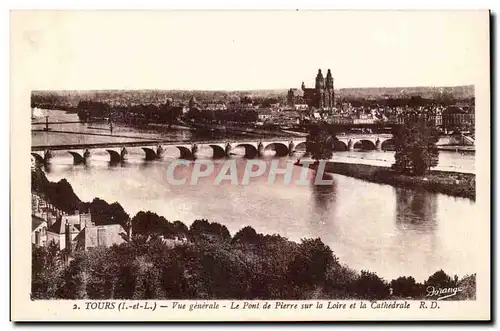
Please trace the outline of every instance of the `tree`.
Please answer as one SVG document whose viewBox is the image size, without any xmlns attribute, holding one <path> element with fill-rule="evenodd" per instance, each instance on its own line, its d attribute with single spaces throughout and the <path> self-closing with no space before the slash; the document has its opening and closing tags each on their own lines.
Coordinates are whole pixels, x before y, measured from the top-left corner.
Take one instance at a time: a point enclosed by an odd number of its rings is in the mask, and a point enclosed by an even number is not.
<svg viewBox="0 0 500 331">
<path fill-rule="evenodd" d="M 387 283 L 376 274 L 368 271 L 362 270 L 360 275 L 354 284 L 354 288 L 357 294 L 361 297 L 367 299 L 382 299 L 386 298 L 389 294 L 389 287 Z"/>
<path fill-rule="evenodd" d="M 191 224 L 190 229 L 190 234 L 194 236 L 206 236 L 215 238 L 219 238 L 223 240 L 230 240 L 231 236 L 226 226 L 220 224 L 215 222 L 210 223 L 205 218 L 200 220 L 196 220 Z"/>
<path fill-rule="evenodd" d="M 161 235 L 166 233 L 170 234 L 175 231 L 173 231 L 173 224 L 171 223 L 163 217 L 156 214 L 152 212 L 146 212 L 140 211 L 132 218 L 131 222 L 133 225 L 133 233 L 137 234 L 146 235 L 154 234 Z"/>
<path fill-rule="evenodd" d="M 74 192 L 71 186 L 67 180 L 63 178 L 57 183 L 48 181 L 45 174 L 40 168 L 35 168 L 31 173 L 31 186 L 33 191 L 38 193 L 45 197 L 47 201 L 48 201 L 58 209 L 70 213 L 72 213 L 80 208 L 81 202 Z"/>
<path fill-rule="evenodd" d="M 123 226 L 125 230 L 129 231 L 128 230 L 129 223 L 130 219 L 129 215 L 125 212 L 123 208 L 120 204 L 116 202 L 109 204 L 105 201 L 96 197 L 91 203 L 81 203 L 81 210 L 89 210 L 92 215 L 92 221 L 97 225 L 119 224 Z"/>
<path fill-rule="evenodd" d="M 392 167 L 399 172 L 412 175 L 424 175 L 431 167 L 435 167 L 438 163 L 439 152 L 436 147 L 436 144 L 439 139 L 439 134 L 435 126 L 430 122 L 431 116 L 413 113 L 404 116 L 404 124 L 400 126 L 395 127 L 393 132 L 395 148 L 395 162 Z"/>
<path fill-rule="evenodd" d="M 421 284 L 417 283 L 414 278 L 410 276 L 411 277 L 399 277 L 396 279 L 391 281 L 391 286 L 393 290 L 393 294 L 397 296 L 408 297 L 414 298 L 422 295 L 424 292 Z"/>
<path fill-rule="evenodd" d="M 457 285 L 463 289 L 461 292 L 457 293 L 457 298 L 455 299 L 470 300 L 475 300 L 476 298 L 476 274 L 471 274 L 473 275 L 466 275 L 459 281 Z"/>
<path fill-rule="evenodd" d="M 297 254 L 288 267 L 288 277 L 292 283 L 298 286 L 312 286 L 317 285 L 324 286 L 326 278 L 326 273 L 330 265 L 338 264 L 338 260 L 329 247 L 322 242 L 319 238 L 314 239 L 303 239 L 299 246 Z"/>
<path fill-rule="evenodd" d="M 232 240 L 232 243 L 239 243 L 239 242 L 247 244 L 259 244 L 262 239 L 262 235 L 257 234 L 255 230 L 250 226 L 246 226 L 237 232 L 234 236 Z"/>
<path fill-rule="evenodd" d="M 63 258 L 57 245 L 52 241 L 45 247 L 39 247 L 33 246 L 32 251 L 32 272 L 31 295 L 32 299 L 49 299 L 59 297 L 58 291 L 64 281 L 63 276 L 64 267 L 63 262 Z"/>
<path fill-rule="evenodd" d="M 310 154 L 313 159 L 317 161 L 320 160 L 326 160 L 330 159 L 333 155 L 334 143 L 335 137 L 323 126 L 314 125 L 310 127 L 310 132 L 306 139 L 306 153 Z"/>
<path fill-rule="evenodd" d="M 442 270 L 439 270 L 429 277 L 427 281 L 426 280 L 424 284 L 427 288 L 427 286 L 434 286 L 440 288 L 445 288 L 456 287 L 457 285 L 458 280 L 456 276 L 455 275 L 455 279 L 453 279 Z"/>
</svg>

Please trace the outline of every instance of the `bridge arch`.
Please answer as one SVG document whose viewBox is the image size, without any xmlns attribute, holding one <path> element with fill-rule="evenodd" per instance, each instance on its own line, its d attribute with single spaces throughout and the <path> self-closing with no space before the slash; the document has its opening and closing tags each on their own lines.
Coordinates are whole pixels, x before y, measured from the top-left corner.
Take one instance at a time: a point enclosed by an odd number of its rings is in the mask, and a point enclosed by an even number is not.
<svg viewBox="0 0 500 331">
<path fill-rule="evenodd" d="M 279 156 L 284 156 L 288 155 L 289 151 L 288 146 L 283 143 L 271 143 L 266 146 L 265 146 L 264 150 L 274 150 L 276 154 L 274 155 Z"/>
<path fill-rule="evenodd" d="M 258 154 L 258 150 L 255 146 L 251 144 L 243 143 L 244 144 L 239 144 L 235 146 L 236 148 L 239 147 L 243 147 L 245 150 L 245 157 L 250 158 L 256 157 Z"/>
<path fill-rule="evenodd" d="M 353 147 L 354 149 L 369 150 L 375 150 L 376 148 L 376 146 L 374 142 L 370 140 L 365 139 L 361 139 L 354 142 Z"/>
<path fill-rule="evenodd" d="M 336 151 L 347 151 L 348 149 L 348 145 L 344 142 L 340 140 L 334 140 L 333 145 L 333 150 Z"/>
<path fill-rule="evenodd" d="M 80 164 L 86 163 L 84 157 L 77 152 L 69 151 L 67 152 L 69 153 L 73 156 L 73 160 L 75 165 Z"/>
<path fill-rule="evenodd" d="M 184 146 L 176 146 L 176 147 L 180 152 L 180 157 L 181 159 L 192 160 L 196 157 L 195 156 L 190 149 Z"/>
<path fill-rule="evenodd" d="M 390 138 L 390 139 L 385 140 L 381 142 L 381 149 L 384 150 L 394 150 L 395 148 L 395 143 L 394 139 Z"/>
<path fill-rule="evenodd" d="M 151 148 L 148 148 L 144 147 L 141 149 L 143 149 L 146 155 L 145 154 L 145 159 L 148 160 L 154 160 L 158 158 L 158 156 L 156 152 Z"/>
<path fill-rule="evenodd" d="M 44 164 L 45 162 L 44 158 L 39 154 L 38 153 L 34 153 L 32 152 L 31 154 L 34 158 L 36 163 L 39 164 Z"/>
<path fill-rule="evenodd" d="M 218 145 L 210 144 L 212 145 L 208 145 L 212 148 L 213 152 L 213 158 L 222 158 L 226 156 L 226 152 L 223 147 L 222 147 Z"/>
<path fill-rule="evenodd" d="M 307 148 L 307 146 L 306 142 L 302 142 L 298 143 L 295 147 L 295 150 L 298 151 L 305 152 Z"/>
<path fill-rule="evenodd" d="M 114 150 L 110 150 L 108 149 L 107 151 L 110 155 L 110 162 L 113 163 L 118 163 L 122 161 L 122 157 L 121 154 Z"/>
</svg>

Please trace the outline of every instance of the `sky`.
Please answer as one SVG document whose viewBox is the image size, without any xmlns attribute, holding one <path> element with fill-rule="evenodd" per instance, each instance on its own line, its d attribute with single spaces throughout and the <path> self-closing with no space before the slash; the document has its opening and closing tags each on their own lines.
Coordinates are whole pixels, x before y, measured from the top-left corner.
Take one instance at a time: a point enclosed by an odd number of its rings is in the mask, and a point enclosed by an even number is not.
<svg viewBox="0 0 500 331">
<path fill-rule="evenodd" d="M 299 87 L 303 80 L 307 86 L 312 86 L 318 69 L 331 69 L 337 88 L 356 87 L 384 87 L 472 85 L 485 78 L 484 65 L 489 59 L 488 11 L 444 11 L 221 11 L 116 11 L 40 12 L 15 12 L 11 14 L 11 57 L 31 87 L 37 90 L 118 89 L 157 89 L 222 90 L 276 89 Z"/>
</svg>

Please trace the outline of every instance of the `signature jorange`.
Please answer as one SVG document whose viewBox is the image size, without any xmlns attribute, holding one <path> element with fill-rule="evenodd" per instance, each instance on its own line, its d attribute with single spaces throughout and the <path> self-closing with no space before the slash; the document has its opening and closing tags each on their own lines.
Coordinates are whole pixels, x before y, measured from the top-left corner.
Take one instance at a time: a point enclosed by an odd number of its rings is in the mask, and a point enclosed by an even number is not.
<svg viewBox="0 0 500 331">
<path fill-rule="evenodd" d="M 436 300 L 441 300 L 454 296 L 458 293 L 464 291 L 463 287 L 440 288 L 438 288 L 434 287 L 436 286 L 428 286 L 426 289 L 428 298 L 429 297 L 437 297 Z"/>
</svg>

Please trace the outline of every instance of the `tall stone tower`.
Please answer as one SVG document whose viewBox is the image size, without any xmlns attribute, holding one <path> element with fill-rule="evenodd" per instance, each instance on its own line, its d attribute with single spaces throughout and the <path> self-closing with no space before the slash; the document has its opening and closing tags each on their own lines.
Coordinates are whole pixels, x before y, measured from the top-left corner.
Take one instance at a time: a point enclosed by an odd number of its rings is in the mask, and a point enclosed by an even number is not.
<svg viewBox="0 0 500 331">
<path fill-rule="evenodd" d="M 322 109 L 325 105 L 325 80 L 321 71 L 321 69 L 318 69 L 318 73 L 316 77 L 315 86 L 317 97 L 319 98 L 318 103 L 318 107 Z"/>
<path fill-rule="evenodd" d="M 325 86 L 326 90 L 325 93 L 325 97 L 326 101 L 325 106 L 331 109 L 335 106 L 334 97 L 334 82 L 330 69 L 328 69 L 326 77 L 326 82 Z"/>
</svg>

